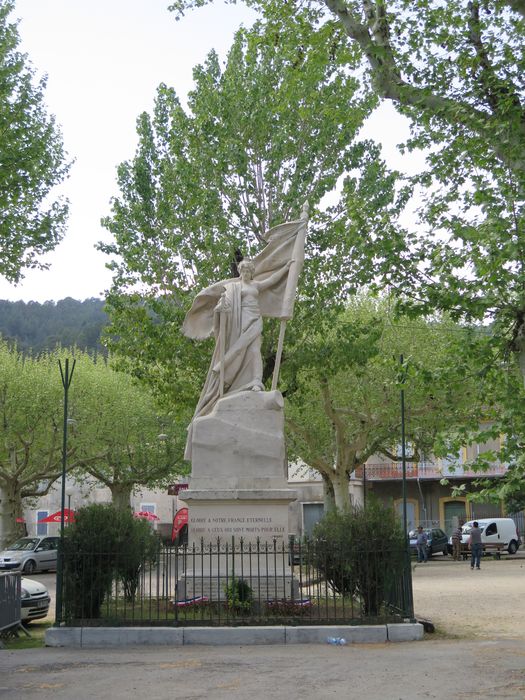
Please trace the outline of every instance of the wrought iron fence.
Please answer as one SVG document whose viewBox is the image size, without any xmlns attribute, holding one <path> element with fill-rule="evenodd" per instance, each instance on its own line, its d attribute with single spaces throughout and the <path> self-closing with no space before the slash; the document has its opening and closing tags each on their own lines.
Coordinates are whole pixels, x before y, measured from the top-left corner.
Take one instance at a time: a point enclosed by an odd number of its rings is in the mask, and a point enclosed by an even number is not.
<svg viewBox="0 0 525 700">
<path fill-rule="evenodd" d="M 321 543 L 299 542 L 267 544 L 232 541 L 179 548 L 160 546 L 155 558 L 149 561 L 125 560 L 116 552 L 98 552 L 64 556 L 63 604 L 60 620 L 72 626 L 133 626 L 142 625 L 175 626 L 253 625 L 372 624 L 413 619 L 412 585 L 409 553 L 404 549 L 396 552 L 365 549 L 357 546 L 340 556 L 324 548 Z"/>
<path fill-rule="evenodd" d="M 519 535 L 522 540 L 524 539 L 525 525 L 525 511 L 520 511 L 522 512 L 517 512 L 509 515 L 514 521 Z"/>
</svg>

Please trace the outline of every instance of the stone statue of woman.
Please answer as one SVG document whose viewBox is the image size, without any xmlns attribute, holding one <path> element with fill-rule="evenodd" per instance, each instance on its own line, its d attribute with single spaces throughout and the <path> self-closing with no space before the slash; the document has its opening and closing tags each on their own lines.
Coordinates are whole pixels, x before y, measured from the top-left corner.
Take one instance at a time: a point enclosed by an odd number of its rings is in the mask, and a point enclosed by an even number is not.
<svg viewBox="0 0 525 700">
<path fill-rule="evenodd" d="M 261 253 L 252 260 L 243 260 L 238 266 L 240 277 L 217 282 L 197 294 L 183 324 L 183 333 L 190 338 L 201 339 L 214 335 L 215 346 L 208 373 L 188 433 L 185 455 L 186 460 L 191 458 L 192 424 L 196 419 L 209 414 L 223 394 L 249 390 L 263 391 L 261 345 L 263 325 L 262 317 L 276 317 L 285 320 L 291 318 L 296 285 L 304 257 L 304 237 L 306 226 L 306 217 L 299 220 L 279 225 L 270 230 L 265 237 L 268 243 Z"/>
</svg>

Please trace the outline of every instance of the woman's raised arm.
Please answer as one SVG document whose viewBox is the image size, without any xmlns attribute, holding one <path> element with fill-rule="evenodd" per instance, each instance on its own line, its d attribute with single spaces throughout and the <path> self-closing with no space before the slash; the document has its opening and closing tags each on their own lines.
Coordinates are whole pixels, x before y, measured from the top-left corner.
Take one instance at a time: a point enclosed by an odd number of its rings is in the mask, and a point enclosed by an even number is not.
<svg viewBox="0 0 525 700">
<path fill-rule="evenodd" d="M 259 281 L 254 281 L 255 286 L 260 290 L 264 290 L 278 283 L 283 276 L 287 273 L 290 267 L 294 261 L 293 259 L 288 261 L 282 269 L 278 270 L 271 275 L 267 279 Z"/>
</svg>

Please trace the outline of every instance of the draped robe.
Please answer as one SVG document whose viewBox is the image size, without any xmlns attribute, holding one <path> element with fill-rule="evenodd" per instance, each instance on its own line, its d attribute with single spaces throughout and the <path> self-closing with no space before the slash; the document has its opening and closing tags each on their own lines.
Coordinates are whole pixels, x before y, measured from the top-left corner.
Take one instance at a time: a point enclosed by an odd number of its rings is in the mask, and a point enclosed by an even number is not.
<svg viewBox="0 0 525 700">
<path fill-rule="evenodd" d="M 219 398 L 220 368 L 220 350 L 221 344 L 219 314 L 216 308 L 224 292 L 227 310 L 224 314 L 224 392 L 229 393 L 251 389 L 255 386 L 262 389 L 262 372 L 261 341 L 263 325 L 262 317 L 291 318 L 297 280 L 304 258 L 304 236 L 305 220 L 301 219 L 274 227 L 266 233 L 267 246 L 252 260 L 256 269 L 252 281 L 266 283 L 256 299 L 252 293 L 247 293 L 240 278 L 227 279 L 216 283 L 198 293 L 184 321 L 183 333 L 190 338 L 203 339 L 214 333 L 216 343 L 209 370 L 192 420 L 209 414 Z M 192 422 L 188 429 L 185 458 L 191 460 Z M 276 282 L 266 286 L 271 276 L 277 276 Z M 285 275 L 284 270 L 290 260 L 294 261 Z M 281 271 L 283 276 L 275 275 Z"/>
</svg>

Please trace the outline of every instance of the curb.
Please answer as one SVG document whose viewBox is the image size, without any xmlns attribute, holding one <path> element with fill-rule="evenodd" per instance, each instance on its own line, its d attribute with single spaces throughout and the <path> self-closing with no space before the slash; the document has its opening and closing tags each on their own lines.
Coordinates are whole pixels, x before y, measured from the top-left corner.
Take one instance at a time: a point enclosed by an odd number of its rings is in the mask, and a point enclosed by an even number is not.
<svg viewBox="0 0 525 700">
<path fill-rule="evenodd" d="M 50 628 L 45 631 L 45 645 L 49 647 L 93 648 L 98 647 L 156 646 L 209 645 L 221 646 L 232 645 L 309 644 L 325 643 L 328 637 L 343 637 L 348 644 L 417 641 L 423 639 L 424 627 L 419 623 L 399 623 L 394 624 L 363 626 L 289 626 L 239 627 L 93 627 L 74 628 L 70 627 Z"/>
</svg>

